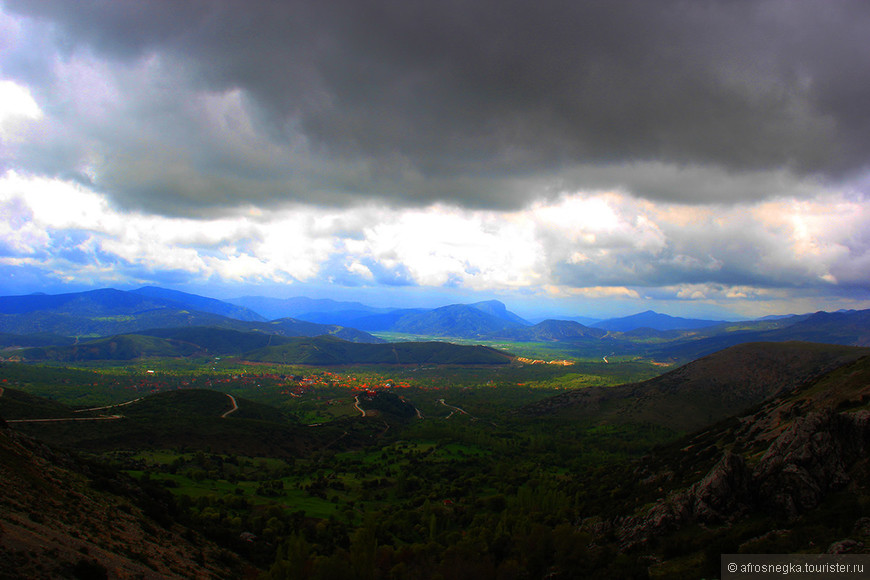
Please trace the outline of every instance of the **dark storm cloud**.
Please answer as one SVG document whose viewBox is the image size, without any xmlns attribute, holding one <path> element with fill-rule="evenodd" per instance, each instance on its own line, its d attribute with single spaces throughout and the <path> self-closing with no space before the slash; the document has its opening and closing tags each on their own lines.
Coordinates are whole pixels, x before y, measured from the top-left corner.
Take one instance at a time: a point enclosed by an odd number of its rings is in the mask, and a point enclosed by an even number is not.
<svg viewBox="0 0 870 580">
<path fill-rule="evenodd" d="M 480 207 L 518 207 L 534 197 L 582 187 L 626 187 L 639 196 L 688 202 L 743 200 L 782 194 L 769 184 L 785 171 L 788 189 L 806 175 L 835 180 L 852 177 L 866 168 L 870 131 L 870 51 L 866 51 L 870 4 L 862 1 L 632 1 L 502 0 L 273 2 L 220 0 L 187 2 L 9 0 L 8 9 L 57 25 L 59 49 L 68 53 L 89 49 L 114 66 L 129 66 L 156 54 L 167 62 L 181 100 L 198 91 L 243 91 L 260 143 L 258 148 L 228 151 L 178 102 L 162 107 L 164 127 L 138 152 L 134 135 L 88 137 L 131 152 L 136 164 L 117 156 L 106 162 L 107 188 L 122 201 L 178 212 L 203 204 L 266 203 L 270 200 L 313 200 L 340 204 L 371 196 L 415 205 L 445 200 Z M 148 91 L 127 95 L 133 113 L 153 112 L 139 121 L 146 125 L 162 118 L 147 105 Z M 157 179 L 150 179 L 167 161 L 147 152 L 169 144 L 172 169 Z M 673 183 L 661 177 L 675 167 L 689 170 Z M 710 175 L 724 179 L 723 187 L 709 187 Z M 275 150 L 264 158 L 255 158 L 267 145 Z"/>
</svg>

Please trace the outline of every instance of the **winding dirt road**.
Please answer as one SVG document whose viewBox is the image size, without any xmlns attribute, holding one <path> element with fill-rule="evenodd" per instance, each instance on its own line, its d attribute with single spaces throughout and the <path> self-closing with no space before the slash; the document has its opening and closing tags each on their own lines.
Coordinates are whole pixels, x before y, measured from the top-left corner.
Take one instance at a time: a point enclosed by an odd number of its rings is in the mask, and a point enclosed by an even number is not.
<svg viewBox="0 0 870 580">
<path fill-rule="evenodd" d="M 78 413 L 91 411 L 95 411 L 107 409 L 129 405 L 136 402 L 140 401 L 144 398 L 142 397 L 122 403 L 118 404 L 99 407 L 84 409 L 74 410 L 73 413 Z"/>
<path fill-rule="evenodd" d="M 237 402 L 234 396 L 229 394 L 224 393 L 230 400 L 233 406 L 232 408 L 221 415 L 221 418 L 225 418 L 239 409 Z"/>
<path fill-rule="evenodd" d="M 55 418 L 31 419 L 18 419 L 6 420 L 7 424 L 16 423 L 32 423 L 47 422 L 86 421 L 117 420 L 125 417 L 122 415 L 109 415 L 111 416 L 89 417 Z"/>
<path fill-rule="evenodd" d="M 123 418 L 123 415 L 119 415 L 115 415 L 95 417 L 80 417 L 58 418 L 24 419 L 8 419 L 5 421 L 7 424 L 16 423 L 58 422 L 71 421 L 87 421 L 110 420 L 115 420 Z M 130 401 L 128 402 L 110 406 L 91 409 L 86 409 L 75 411 L 74 412 L 88 411 L 92 410 L 105 409 L 128 404 L 136 401 Z M 4 387 L 0 387 L 0 397 L 2 397 L 5 391 Z"/>
<path fill-rule="evenodd" d="M 446 418 L 450 418 L 457 412 L 468 415 L 466 411 L 458 407 L 453 406 L 446 403 L 444 398 L 438 400 L 443 405 L 453 410 L 451 412 Z"/>
<path fill-rule="evenodd" d="M 52 422 L 81 421 L 93 421 L 116 420 L 124 418 L 125 416 L 118 414 L 112 415 L 105 415 L 97 417 L 79 417 L 57 418 L 23 419 L 7 419 L 5 423 L 29 423 Z M 76 410 L 72 411 L 75 413 L 104 410 L 128 405 L 142 400 L 144 398 L 140 397 L 120 404 Z M 239 409 L 237 401 L 233 395 L 226 394 L 232 404 L 232 408 L 221 415 L 221 418 L 225 418 Z M 5 388 L 0 387 L 0 397 L 2 397 Z"/>
<path fill-rule="evenodd" d="M 355 396 L 354 401 L 355 401 L 354 406 L 361 414 L 362 417 L 366 417 L 366 411 L 361 408 L 359 404 L 359 396 Z"/>
</svg>

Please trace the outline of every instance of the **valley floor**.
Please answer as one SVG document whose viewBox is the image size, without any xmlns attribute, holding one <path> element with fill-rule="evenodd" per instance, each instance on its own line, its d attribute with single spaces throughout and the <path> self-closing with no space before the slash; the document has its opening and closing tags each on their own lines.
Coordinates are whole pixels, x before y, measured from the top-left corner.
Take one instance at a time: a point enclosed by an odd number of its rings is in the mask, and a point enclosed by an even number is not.
<svg viewBox="0 0 870 580">
<path fill-rule="evenodd" d="M 259 367 L 145 372 L 122 368 L 76 369 L 4 364 L 2 368 L 4 508 L 0 541 L 9 556 L 32 572 L 139 568 L 134 574 L 180 575 L 192 564 L 219 577 L 236 577 L 253 569 L 260 578 L 634 578 L 680 578 L 718 575 L 719 553 L 862 551 L 870 539 L 870 481 L 865 442 L 870 442 L 870 360 L 862 349 L 794 344 L 734 349 L 655 378 L 618 388 L 615 378 L 641 370 L 634 362 L 597 363 L 605 374 L 593 375 L 592 367 L 476 369 Z M 690 432 L 660 408 L 679 389 L 700 389 L 708 398 L 689 397 L 693 405 L 723 408 L 714 396 L 744 397 L 746 411 Z M 121 417 L 114 420 L 12 423 L 21 420 L 99 418 L 100 414 Z M 53 537 L 46 521 L 64 522 Z"/>
</svg>

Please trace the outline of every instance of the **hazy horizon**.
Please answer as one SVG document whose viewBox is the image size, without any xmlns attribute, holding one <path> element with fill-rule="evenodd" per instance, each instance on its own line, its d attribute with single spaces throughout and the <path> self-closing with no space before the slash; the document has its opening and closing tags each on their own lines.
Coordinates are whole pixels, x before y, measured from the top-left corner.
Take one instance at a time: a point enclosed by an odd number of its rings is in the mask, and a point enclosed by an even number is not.
<svg viewBox="0 0 870 580">
<path fill-rule="evenodd" d="M 688 312 L 669 311 L 665 308 L 657 309 L 648 303 L 626 302 L 622 308 L 616 307 L 603 311 L 576 310 L 537 299 L 527 301 L 490 295 L 476 295 L 472 294 L 454 295 L 447 294 L 435 295 L 406 296 L 406 300 L 392 300 L 376 294 L 359 294 L 325 295 L 316 289 L 291 287 L 303 293 L 293 294 L 274 289 L 271 293 L 257 293 L 257 288 L 249 288 L 250 292 L 241 294 L 213 292 L 208 288 L 191 288 L 183 289 L 175 287 L 146 285 L 144 286 L 87 288 L 77 289 L 61 286 L 52 291 L 38 290 L 26 293 L 5 293 L 0 286 L 0 296 L 53 295 L 84 292 L 109 288 L 125 291 L 133 291 L 150 286 L 221 300 L 230 303 L 242 303 L 249 299 L 263 299 L 289 300 L 304 298 L 316 300 L 326 299 L 341 303 L 358 303 L 368 307 L 388 309 L 433 309 L 458 304 L 472 304 L 489 301 L 499 301 L 510 311 L 532 322 L 548 319 L 587 319 L 600 321 L 636 315 L 650 311 L 674 317 L 728 321 L 749 320 L 768 316 L 806 314 L 811 312 L 794 312 L 770 314 L 757 317 L 742 317 L 714 311 L 699 311 L 695 314 Z"/>
</svg>

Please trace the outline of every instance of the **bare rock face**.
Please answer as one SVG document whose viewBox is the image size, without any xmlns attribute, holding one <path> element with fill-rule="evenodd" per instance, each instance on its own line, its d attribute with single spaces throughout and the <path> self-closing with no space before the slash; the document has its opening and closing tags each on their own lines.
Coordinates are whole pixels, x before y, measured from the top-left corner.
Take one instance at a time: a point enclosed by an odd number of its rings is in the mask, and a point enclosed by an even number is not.
<svg viewBox="0 0 870 580">
<path fill-rule="evenodd" d="M 844 487 L 849 481 L 848 469 L 865 451 L 870 433 L 870 413 L 864 411 L 856 413 L 813 413 L 797 419 L 774 440 L 752 473 L 752 478 L 757 486 L 760 500 L 780 513 L 792 517 L 818 506 L 828 492 Z"/>
<path fill-rule="evenodd" d="M 692 486 L 688 492 L 694 518 L 702 523 L 713 523 L 731 520 L 744 514 L 753 501 L 750 474 L 743 457 L 728 451 L 719 462 L 703 479 Z"/>
<path fill-rule="evenodd" d="M 863 536 L 870 536 L 870 517 L 863 517 L 858 519 L 855 523 L 853 532 L 858 535 Z"/>
<path fill-rule="evenodd" d="M 685 490 L 674 493 L 659 501 L 644 514 L 626 519 L 620 527 L 621 547 L 626 549 L 642 543 L 651 537 L 670 531 L 690 522 L 696 522 L 709 524 L 729 522 L 746 514 L 753 504 L 750 473 L 742 456 L 727 451 L 721 459 L 708 473 L 705 477 Z"/>
<path fill-rule="evenodd" d="M 826 551 L 827 554 L 847 554 L 859 550 L 865 546 L 862 542 L 847 538 L 831 544 Z"/>
<path fill-rule="evenodd" d="M 672 492 L 641 513 L 614 523 L 622 548 L 626 549 L 643 544 L 651 538 L 669 532 L 689 523 L 712 524 L 728 524 L 754 511 L 765 511 L 793 518 L 818 506 L 829 492 L 841 489 L 850 482 L 849 470 L 870 448 L 870 412 L 840 413 L 825 411 L 798 417 L 773 440 L 754 469 L 750 469 L 741 455 L 726 450 L 720 461 L 700 480 L 683 490 Z"/>
</svg>

